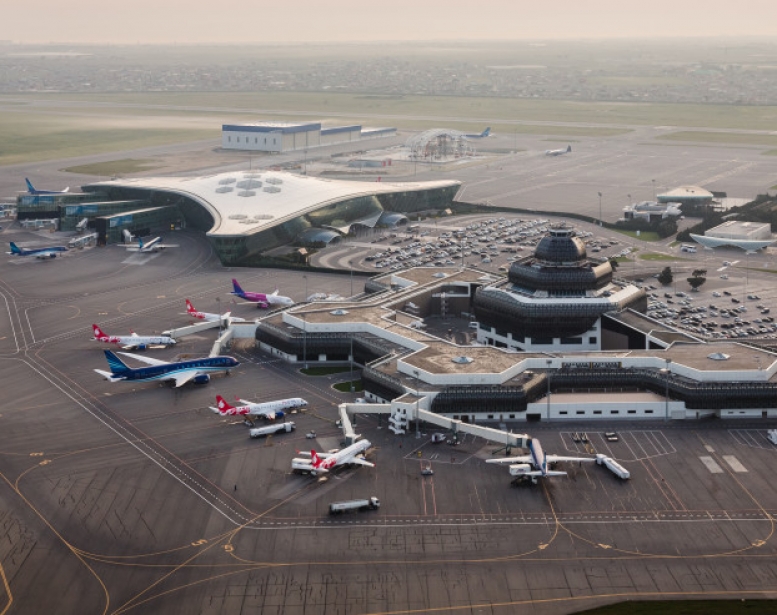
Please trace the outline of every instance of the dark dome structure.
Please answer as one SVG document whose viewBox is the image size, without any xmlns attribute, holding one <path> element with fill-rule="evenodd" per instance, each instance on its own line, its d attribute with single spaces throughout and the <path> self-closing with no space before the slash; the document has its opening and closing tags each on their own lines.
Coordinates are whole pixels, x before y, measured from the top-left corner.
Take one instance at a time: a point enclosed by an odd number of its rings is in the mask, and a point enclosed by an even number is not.
<svg viewBox="0 0 777 615">
<path fill-rule="evenodd" d="M 477 290 L 474 300 L 474 313 L 481 325 L 492 328 L 502 337 L 511 336 L 522 343 L 528 338 L 539 344 L 538 340 L 568 339 L 583 335 L 594 327 L 602 314 L 645 303 L 645 292 L 635 288 L 628 292 L 612 285 L 612 267 L 607 259 L 593 261 L 588 259 L 584 242 L 576 236 L 574 230 L 563 227 L 551 230 L 538 244 L 534 254 L 514 262 L 509 271 L 508 277 L 511 287 L 484 287 Z"/>
</svg>

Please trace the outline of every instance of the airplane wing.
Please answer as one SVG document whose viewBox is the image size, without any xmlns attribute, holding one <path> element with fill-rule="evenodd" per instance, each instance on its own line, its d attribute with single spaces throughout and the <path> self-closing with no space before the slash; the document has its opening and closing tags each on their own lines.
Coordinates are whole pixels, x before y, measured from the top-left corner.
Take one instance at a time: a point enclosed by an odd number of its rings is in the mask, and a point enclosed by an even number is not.
<svg viewBox="0 0 777 615">
<path fill-rule="evenodd" d="M 193 379 L 198 375 L 198 371 L 196 369 L 192 369 L 181 372 L 176 373 L 170 380 L 174 380 L 175 384 L 175 389 L 182 386 Z"/>
<path fill-rule="evenodd" d="M 148 365 L 157 366 L 166 365 L 170 362 L 151 358 L 126 352 L 120 352 L 119 354 L 129 357 L 141 362 L 147 363 Z"/>
<path fill-rule="evenodd" d="M 513 457 L 506 458 L 488 459 L 487 458 L 486 463 L 503 464 L 531 464 L 533 459 L 528 455 L 523 456 Z"/>
<path fill-rule="evenodd" d="M 375 464 L 364 459 L 360 457 L 354 457 L 345 462 L 348 463 L 357 464 L 369 467 L 373 467 L 376 465 Z"/>
<path fill-rule="evenodd" d="M 116 382 L 126 379 L 122 376 L 116 376 L 110 372 L 105 371 L 97 369 L 94 369 L 95 372 L 102 376 L 107 380 L 111 382 Z"/>
<path fill-rule="evenodd" d="M 545 458 L 548 463 L 567 462 L 594 462 L 597 460 L 595 458 L 587 457 L 570 457 L 551 454 L 546 454 Z"/>
</svg>

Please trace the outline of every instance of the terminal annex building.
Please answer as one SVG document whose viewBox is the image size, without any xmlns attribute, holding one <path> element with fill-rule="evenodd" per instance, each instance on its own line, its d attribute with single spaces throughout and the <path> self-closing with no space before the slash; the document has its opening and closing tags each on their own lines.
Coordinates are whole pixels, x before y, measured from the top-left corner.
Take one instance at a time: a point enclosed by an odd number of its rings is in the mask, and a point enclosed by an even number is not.
<svg viewBox="0 0 777 615">
<path fill-rule="evenodd" d="M 202 177 L 169 177 L 114 180 L 83 186 L 84 192 L 99 193 L 108 200 L 139 200 L 154 206 L 176 206 L 190 227 L 205 231 L 223 265 L 240 265 L 247 259 L 284 245 L 321 247 L 339 241 L 341 237 L 359 228 L 402 225 L 408 222 L 407 214 L 431 210 L 442 210 L 448 208 L 461 186 L 461 182 L 452 180 L 402 183 L 349 181 L 318 178 L 275 171 L 251 171 L 226 173 Z"/>
<path fill-rule="evenodd" d="M 419 409 L 464 422 L 620 419 L 777 418 L 777 355 L 764 349 L 731 341 L 706 343 L 639 313 L 639 301 L 626 308 L 622 299 L 611 293 L 609 309 L 596 300 L 593 326 L 589 306 L 577 296 L 555 296 L 559 305 L 577 321 L 552 334 L 548 320 L 528 318 L 532 329 L 525 334 L 549 338 L 541 352 L 537 343 L 525 353 L 500 342 L 496 327 L 506 328 L 526 318 L 526 291 L 521 306 L 510 301 L 510 281 L 472 268 L 416 268 L 379 275 L 367 282 L 365 295 L 356 300 L 315 302 L 299 305 L 266 317 L 257 324 L 256 339 L 262 349 L 291 363 L 352 361 L 361 366 L 365 398 L 390 405 L 390 430 L 401 434 Z M 479 305 L 491 310 L 495 292 L 504 292 L 503 317 L 499 322 L 478 322 L 477 345 L 468 344 L 469 332 L 435 334 L 428 331 L 433 321 L 445 323 L 445 315 L 477 314 Z M 582 331 L 587 338 L 591 331 L 619 340 L 618 350 L 571 350 L 558 335 L 575 335 Z M 641 289 L 600 281 L 597 293 L 622 291 L 636 299 Z M 536 290 L 539 314 L 543 317 L 547 306 L 547 290 Z"/>
</svg>

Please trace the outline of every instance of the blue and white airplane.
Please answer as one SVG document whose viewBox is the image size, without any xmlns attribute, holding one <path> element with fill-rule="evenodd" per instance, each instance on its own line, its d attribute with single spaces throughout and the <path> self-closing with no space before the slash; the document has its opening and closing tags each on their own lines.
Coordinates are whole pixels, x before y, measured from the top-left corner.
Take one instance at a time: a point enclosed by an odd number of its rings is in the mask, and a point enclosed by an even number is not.
<svg viewBox="0 0 777 615">
<path fill-rule="evenodd" d="M 180 245 L 174 244 L 165 244 L 161 243 L 161 237 L 156 237 L 145 244 L 142 239 L 143 238 L 138 237 L 138 245 L 136 246 L 130 245 L 126 247 L 127 251 L 145 253 L 155 252 L 169 248 L 176 248 Z"/>
<path fill-rule="evenodd" d="M 41 190 L 35 189 L 28 178 L 25 178 L 29 194 L 34 195 L 46 195 L 63 194 L 68 193 L 70 187 L 66 187 L 63 191 L 55 191 Z"/>
<path fill-rule="evenodd" d="M 485 138 L 493 135 L 490 134 L 491 127 L 487 127 L 482 133 L 476 134 L 465 134 L 464 137 L 472 139 L 483 138 Z"/>
<path fill-rule="evenodd" d="M 109 350 L 104 350 L 111 372 L 95 369 L 94 371 L 113 383 L 122 381 L 127 382 L 173 381 L 176 389 L 191 381 L 197 384 L 204 384 L 209 382 L 211 373 L 228 372 L 240 364 L 237 360 L 228 356 L 215 356 L 179 362 L 169 362 L 124 352 L 120 354 L 148 364 L 150 367 L 131 368 L 124 363 L 116 354 Z"/>
<path fill-rule="evenodd" d="M 10 242 L 11 251 L 6 253 L 13 256 L 21 256 L 25 257 L 29 256 L 33 256 L 40 259 L 51 258 L 55 258 L 57 255 L 68 251 L 68 248 L 64 246 L 52 246 L 41 248 L 27 249 L 29 248 L 19 248 L 14 242 Z"/>
<path fill-rule="evenodd" d="M 572 457 L 549 454 L 545 454 L 539 440 L 531 437 L 528 442 L 529 455 L 497 459 L 488 459 L 485 463 L 502 464 L 509 464 L 510 475 L 518 477 L 522 476 L 530 477 L 534 483 L 538 477 L 566 476 L 568 472 L 549 469 L 557 462 L 595 462 L 596 458 L 586 457 Z"/>
</svg>

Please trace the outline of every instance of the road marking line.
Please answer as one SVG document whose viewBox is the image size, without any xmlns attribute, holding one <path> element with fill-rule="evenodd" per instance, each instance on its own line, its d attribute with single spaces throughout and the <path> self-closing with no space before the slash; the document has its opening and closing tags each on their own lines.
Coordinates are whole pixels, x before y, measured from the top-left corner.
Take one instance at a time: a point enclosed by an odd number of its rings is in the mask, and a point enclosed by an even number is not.
<svg viewBox="0 0 777 615">
<path fill-rule="evenodd" d="M 711 458 L 713 457 L 705 456 L 700 456 L 699 458 L 701 461 L 707 468 L 710 472 L 714 474 L 723 473 L 723 469 Z"/>
</svg>

